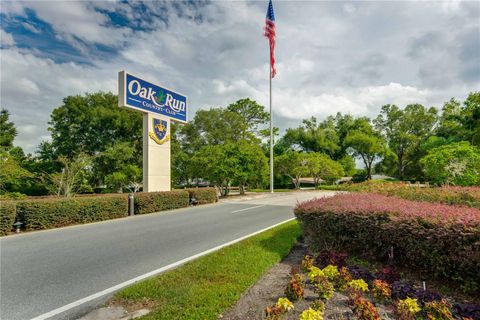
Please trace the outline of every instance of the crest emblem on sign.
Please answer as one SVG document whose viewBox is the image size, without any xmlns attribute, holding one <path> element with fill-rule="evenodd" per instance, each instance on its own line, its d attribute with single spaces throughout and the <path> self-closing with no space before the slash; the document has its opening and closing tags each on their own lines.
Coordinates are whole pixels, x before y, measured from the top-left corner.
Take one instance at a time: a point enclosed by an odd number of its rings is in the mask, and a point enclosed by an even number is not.
<svg viewBox="0 0 480 320">
<path fill-rule="evenodd" d="M 153 132 L 149 132 L 149 137 L 156 142 L 156 143 L 161 145 L 170 140 L 170 135 L 167 134 L 168 130 L 168 122 L 164 120 L 156 119 L 154 117 L 153 122 Z"/>
</svg>

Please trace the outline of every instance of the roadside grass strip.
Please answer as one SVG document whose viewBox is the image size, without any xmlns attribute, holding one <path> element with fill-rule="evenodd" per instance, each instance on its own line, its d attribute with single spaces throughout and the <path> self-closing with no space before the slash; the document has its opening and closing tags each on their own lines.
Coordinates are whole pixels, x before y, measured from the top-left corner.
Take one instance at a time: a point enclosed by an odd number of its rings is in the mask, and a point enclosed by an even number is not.
<svg viewBox="0 0 480 320">
<path fill-rule="evenodd" d="M 300 233 L 300 229 L 296 221 L 291 221 L 191 262 L 176 269 L 147 280 L 142 281 L 115 294 L 111 302 L 113 304 L 120 304 L 127 308 L 136 308 L 144 306 L 152 308 L 152 312 L 141 319 L 215 319 L 237 301 L 245 290 L 255 283 L 268 269 L 277 263 L 289 253 Z"/>
</svg>

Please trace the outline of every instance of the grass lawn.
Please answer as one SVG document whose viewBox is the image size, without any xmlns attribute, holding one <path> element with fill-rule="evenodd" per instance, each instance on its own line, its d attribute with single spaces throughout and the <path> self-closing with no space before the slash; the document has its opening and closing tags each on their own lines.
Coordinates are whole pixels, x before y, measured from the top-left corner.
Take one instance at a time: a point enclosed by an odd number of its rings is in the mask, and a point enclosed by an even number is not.
<svg viewBox="0 0 480 320">
<path fill-rule="evenodd" d="M 153 307 L 153 311 L 142 319 L 217 319 L 217 316 L 237 301 L 243 292 L 260 278 L 262 274 L 288 254 L 300 233 L 300 229 L 296 221 L 292 221 L 230 246 L 186 264 L 176 269 L 147 280 L 138 283 L 121 291 L 114 296 L 113 303 L 119 303 L 125 306 L 133 305 L 138 306 L 144 305 Z"/>
</svg>

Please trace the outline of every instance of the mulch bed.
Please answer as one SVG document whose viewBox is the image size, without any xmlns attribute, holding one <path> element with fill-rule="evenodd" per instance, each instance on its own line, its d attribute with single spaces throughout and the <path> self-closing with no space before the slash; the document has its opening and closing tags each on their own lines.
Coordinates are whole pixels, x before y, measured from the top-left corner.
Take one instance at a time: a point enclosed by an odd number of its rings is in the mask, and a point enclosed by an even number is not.
<svg viewBox="0 0 480 320">
<path fill-rule="evenodd" d="M 306 245 L 300 243 L 293 247 L 289 255 L 282 261 L 273 267 L 255 284 L 247 290 L 233 307 L 218 317 L 219 319 L 226 320 L 260 320 L 264 319 L 264 311 L 267 306 L 275 305 L 279 297 L 285 297 L 284 291 L 290 278 L 289 274 L 292 267 L 298 267 L 305 255 L 309 253 Z M 335 292 L 330 300 L 326 303 L 324 317 L 326 319 L 349 319 L 353 318 L 353 313 L 349 305 L 347 296 L 337 292 Z M 300 314 L 312 304 L 319 296 L 313 292 L 311 285 L 306 285 L 304 299 L 294 302 L 295 309 L 290 312 L 284 314 L 283 319 L 288 320 L 298 319 Z M 378 308 L 383 319 L 392 318 L 389 310 Z"/>
</svg>

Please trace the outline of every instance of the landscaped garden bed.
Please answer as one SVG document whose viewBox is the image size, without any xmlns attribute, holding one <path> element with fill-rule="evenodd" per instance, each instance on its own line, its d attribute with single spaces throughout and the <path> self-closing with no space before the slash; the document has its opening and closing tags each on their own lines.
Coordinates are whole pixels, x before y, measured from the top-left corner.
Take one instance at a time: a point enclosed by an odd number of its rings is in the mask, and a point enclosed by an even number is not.
<svg viewBox="0 0 480 320">
<path fill-rule="evenodd" d="M 285 259 L 269 268 L 264 264 L 266 257 L 270 263 L 276 258 L 261 245 L 280 245 L 281 240 L 271 236 L 256 237 L 175 270 L 127 289 L 116 296 L 113 303 L 135 308 L 145 306 L 154 310 L 147 318 L 155 319 L 294 320 L 352 319 L 363 320 L 392 319 L 405 320 L 480 320 L 480 210 L 474 206 L 449 204 L 459 201 L 414 201 L 381 193 L 350 193 L 308 201 L 297 205 L 295 212 L 303 232 L 303 241 L 296 244 Z M 441 200 L 451 196 L 439 195 Z M 436 190 L 431 194 L 441 194 Z M 294 243 L 290 242 L 282 250 Z"/>
<path fill-rule="evenodd" d="M 425 319 L 431 320 L 480 319 L 480 306 L 467 301 L 459 301 L 423 287 L 403 277 L 402 273 L 392 266 L 373 266 L 364 261 L 333 250 L 323 251 L 318 256 L 305 255 L 308 251 L 305 246 L 297 245 L 283 261 L 272 268 L 253 286 L 241 298 L 231 309 L 218 317 L 224 320 L 251 320 L 255 319 L 282 320 L 348 319 L 370 320 L 383 319 L 397 319 L 402 320 Z"/>
</svg>

